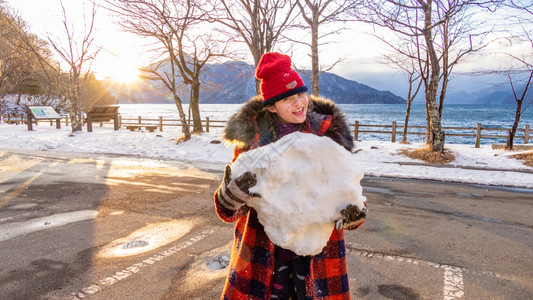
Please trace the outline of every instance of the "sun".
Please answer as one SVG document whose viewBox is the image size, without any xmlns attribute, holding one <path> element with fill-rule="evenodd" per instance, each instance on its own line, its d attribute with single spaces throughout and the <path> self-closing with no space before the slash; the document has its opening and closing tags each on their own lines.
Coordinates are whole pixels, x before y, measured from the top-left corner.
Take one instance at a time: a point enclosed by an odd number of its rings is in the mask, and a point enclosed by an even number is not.
<svg viewBox="0 0 533 300">
<path fill-rule="evenodd" d="M 112 80 L 122 83 L 131 83 L 139 79 L 139 70 L 135 64 L 126 62 L 125 61 L 112 65 L 106 67 L 105 71 L 106 77 Z"/>
<path fill-rule="evenodd" d="M 123 83 L 131 83 L 139 79 L 139 69 L 133 64 L 125 64 L 121 66 L 120 66 L 110 74 L 112 74 L 110 77 L 116 81 Z"/>
<path fill-rule="evenodd" d="M 97 78 L 100 79 L 107 79 L 126 84 L 134 82 L 139 79 L 140 72 L 138 67 L 134 59 L 125 57 L 119 57 L 115 56 L 113 57 L 103 57 L 98 61 L 98 56 L 93 66 L 93 69 Z"/>
</svg>

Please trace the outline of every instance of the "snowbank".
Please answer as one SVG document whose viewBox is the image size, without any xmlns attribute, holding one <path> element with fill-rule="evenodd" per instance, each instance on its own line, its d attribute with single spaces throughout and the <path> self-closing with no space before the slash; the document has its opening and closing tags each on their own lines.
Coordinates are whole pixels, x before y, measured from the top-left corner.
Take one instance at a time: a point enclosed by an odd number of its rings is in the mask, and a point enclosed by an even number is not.
<svg viewBox="0 0 533 300">
<path fill-rule="evenodd" d="M 225 164 L 231 161 L 233 148 L 221 143 L 212 143 L 220 140 L 220 134 L 210 133 L 195 136 L 188 142 L 176 145 L 176 139 L 182 135 L 179 128 L 167 128 L 162 132 L 133 132 L 123 129 L 114 132 L 112 128 L 95 126 L 93 134 L 85 131 L 72 134 L 69 126 L 58 129 L 43 122 L 34 127 L 35 131 L 28 131 L 26 125 L 16 125 L 0 124 L 0 149 L 17 149 L 81 153 L 120 154 L 138 156 L 144 159 L 170 159 L 183 161 L 192 165 L 222 172 Z M 412 149 L 425 147 L 424 143 L 413 143 L 409 145 L 380 141 L 359 141 L 355 146 L 358 152 L 354 155 L 360 168 L 364 169 L 365 175 L 402 178 L 413 178 L 525 188 L 533 188 L 533 168 L 526 166 L 519 160 L 510 157 L 510 155 L 520 153 L 491 148 L 490 145 L 482 145 L 479 149 L 471 145 L 449 144 L 445 147 L 454 152 L 456 159 L 452 163 L 439 167 L 424 165 L 422 161 L 411 159 L 399 154 L 399 150 L 406 148 Z"/>
</svg>

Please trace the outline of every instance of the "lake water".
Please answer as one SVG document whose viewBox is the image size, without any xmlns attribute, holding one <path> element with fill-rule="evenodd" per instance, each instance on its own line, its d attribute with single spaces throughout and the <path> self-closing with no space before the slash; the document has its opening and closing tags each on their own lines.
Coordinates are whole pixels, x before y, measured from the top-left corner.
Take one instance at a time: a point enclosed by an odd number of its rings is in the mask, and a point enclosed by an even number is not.
<svg viewBox="0 0 533 300">
<path fill-rule="evenodd" d="M 516 107 L 511 105 L 506 106 L 456 105 L 446 105 L 444 109 L 442 123 L 444 127 L 464 127 L 473 128 L 479 123 L 488 128 L 511 128 L 514 121 Z M 339 106 L 345 114 L 350 124 L 357 120 L 361 124 L 391 125 L 394 120 L 399 124 L 404 124 L 406 105 L 402 104 L 393 105 L 373 104 L 340 104 Z M 144 118 L 160 118 L 158 117 L 177 119 L 178 113 L 175 104 L 121 104 L 119 111 L 123 118 L 140 116 Z M 242 104 L 200 104 L 201 119 L 208 117 L 212 120 L 226 120 L 242 106 Z M 412 104 L 409 126 L 426 126 L 425 109 L 425 104 Z M 533 125 L 533 107 L 528 107 L 522 115 L 519 128 L 523 129 L 525 124 Z M 390 135 L 381 134 L 361 133 L 358 137 L 363 140 L 390 140 Z M 447 136 L 446 143 L 474 144 L 474 137 L 461 137 Z M 408 141 L 419 142 L 423 141 L 424 135 L 408 135 Z M 488 144 L 496 142 L 505 142 L 505 139 L 482 139 L 482 144 Z M 483 131 L 483 134 L 506 135 L 507 131 Z M 369 130 L 391 130 L 382 128 L 373 128 Z M 448 134 L 454 133 L 453 129 L 444 131 Z M 184 110 L 188 111 L 188 105 L 184 105 Z M 515 140 L 515 143 L 520 144 L 522 140 Z M 423 133 L 426 129 L 421 129 Z M 400 134 L 397 139 L 401 139 Z"/>
</svg>

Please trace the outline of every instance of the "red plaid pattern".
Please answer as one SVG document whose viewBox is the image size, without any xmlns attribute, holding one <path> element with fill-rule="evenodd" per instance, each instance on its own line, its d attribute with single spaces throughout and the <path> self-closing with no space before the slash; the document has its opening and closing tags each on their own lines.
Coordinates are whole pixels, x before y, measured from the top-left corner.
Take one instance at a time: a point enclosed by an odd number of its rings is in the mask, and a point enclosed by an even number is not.
<svg viewBox="0 0 533 300">
<path fill-rule="evenodd" d="M 232 248 L 231 259 L 223 293 L 221 299 L 235 300 L 244 299 L 270 299 L 272 279 L 274 271 L 274 244 L 270 241 L 258 219 L 256 211 L 245 205 L 235 211 L 224 208 L 218 200 L 218 193 L 215 192 L 214 198 L 216 213 L 225 222 L 235 222 L 234 241 Z M 305 277 L 307 299 L 350 299 L 344 241 L 344 230 L 338 230 L 334 229 L 327 244 L 321 253 L 311 257 L 309 276 Z M 328 136 L 346 147 L 352 147 L 339 141 L 353 142 L 348 134 L 345 138 L 341 133 L 347 131 L 343 121 L 335 123 L 335 118 L 329 115 L 322 114 L 309 121 L 315 134 Z M 242 124 L 242 126 L 252 126 L 255 130 L 255 142 L 248 143 L 248 145 L 264 145 L 270 141 L 264 136 L 260 137 L 258 128 L 266 128 L 258 125 L 260 121 L 253 115 L 254 124 Z M 245 150 L 235 147 L 233 161 Z"/>
</svg>

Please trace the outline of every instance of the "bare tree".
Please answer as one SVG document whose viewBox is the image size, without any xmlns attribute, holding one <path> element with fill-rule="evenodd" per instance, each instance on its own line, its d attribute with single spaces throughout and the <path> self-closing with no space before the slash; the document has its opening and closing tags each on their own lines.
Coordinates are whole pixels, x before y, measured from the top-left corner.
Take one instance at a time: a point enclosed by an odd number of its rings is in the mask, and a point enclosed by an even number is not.
<svg viewBox="0 0 533 300">
<path fill-rule="evenodd" d="M 246 44 L 254 60 L 254 66 L 257 66 L 262 55 L 265 53 L 273 50 L 276 43 L 280 41 L 282 34 L 293 21 L 295 17 L 294 10 L 295 6 L 293 0 L 211 0 L 213 7 L 212 19 L 226 26 L 230 31 L 225 33 L 230 35 L 230 40 L 236 38 Z M 259 94 L 259 81 L 256 80 L 256 90 Z"/>
<path fill-rule="evenodd" d="M 68 110 L 77 107 L 82 109 L 100 103 L 108 103 L 116 101 L 96 81 L 94 77 L 90 72 L 88 65 L 98 50 L 91 52 L 86 48 L 91 48 L 91 36 L 95 11 L 94 5 L 91 17 L 91 25 L 85 18 L 85 26 L 77 27 L 72 16 L 67 21 L 67 14 L 63 6 L 63 20 L 64 35 L 53 38 L 48 33 L 48 39 L 54 41 L 56 48 L 51 49 L 50 42 L 42 39 L 35 35 L 21 18 L 17 17 L 7 18 L 2 18 L 2 29 L 12 28 L 8 31 L 1 29 L 0 45 L 7 45 L 17 53 L 18 61 L 13 60 L 7 65 L 16 66 L 20 71 L 18 76 L 10 72 L 9 81 L 13 84 L 8 92 L 12 94 L 18 94 L 16 105 L 20 105 L 21 93 L 33 96 L 31 102 L 26 103 L 37 105 L 51 105 L 59 111 L 68 111 L 72 117 L 81 115 L 80 109 Z M 82 55 L 86 58 L 84 63 L 80 63 L 76 66 L 80 71 L 63 72 L 62 66 L 74 66 L 72 62 L 78 54 L 85 51 L 92 53 Z M 75 29 L 85 28 L 88 39 L 84 45 L 80 42 L 79 35 L 75 34 Z M 62 64 L 54 58 L 54 52 L 60 49 L 62 53 L 57 55 L 63 60 Z M 81 130 L 81 126 L 73 121 L 73 131 Z M 73 78 L 76 74 L 80 75 L 78 80 Z M 76 91 L 80 92 L 80 96 L 74 96 Z M 78 88 L 74 86 L 77 81 L 79 83 Z M 90 87 L 90 93 L 86 88 Z M 84 18 L 90 17 L 86 14 Z"/>
<path fill-rule="evenodd" d="M 529 47 L 529 53 L 524 53 L 520 55 L 508 53 L 504 53 L 511 58 L 515 64 L 514 69 L 510 69 L 504 72 L 508 79 L 512 90 L 514 99 L 517 105 L 513 125 L 509 133 L 505 148 L 508 150 L 513 150 L 514 139 L 521 117 L 521 116 L 533 100 L 528 98 L 528 94 L 533 78 L 533 37 L 530 32 L 533 28 L 533 3 L 526 4 L 516 1 L 510 0 L 508 6 L 517 12 L 512 21 L 516 27 L 521 29 L 518 34 L 514 34 L 509 38 L 516 42 L 525 42 Z"/>
<path fill-rule="evenodd" d="M 4 97 L 6 93 L 19 94 L 17 104 L 20 106 L 21 94 L 39 94 L 34 104 L 47 105 L 52 105 L 57 109 L 62 109 L 65 102 L 57 99 L 64 99 L 58 91 L 63 89 L 60 84 L 64 80 L 59 65 L 54 63 L 52 52 L 50 51 L 48 42 L 31 33 L 29 28 L 26 23 L 18 16 L 16 12 L 12 11 L 7 7 L 0 7 L 0 74 L 0 98 Z"/>
<path fill-rule="evenodd" d="M 406 95 L 407 103 L 403 129 L 402 142 L 407 144 L 407 135 L 409 123 L 411 107 L 412 103 L 418 94 L 422 86 L 421 72 L 427 72 L 427 65 L 419 65 L 421 59 L 413 59 L 420 53 L 417 51 L 413 51 L 412 46 L 415 45 L 410 43 L 405 45 L 408 49 L 404 50 L 397 48 L 398 52 L 393 53 L 389 55 L 385 55 L 384 58 L 387 63 L 393 67 L 402 70 L 407 80 L 408 86 L 408 90 Z M 420 70 L 420 66 L 425 69 Z"/>
<path fill-rule="evenodd" d="M 66 108 L 70 116 L 72 132 L 81 131 L 83 126 L 82 115 L 82 90 L 85 83 L 85 80 L 90 73 L 91 62 L 94 60 L 100 49 L 94 45 L 94 23 L 96 15 L 96 7 L 93 3 L 91 11 L 88 16 L 84 10 L 83 17 L 84 22 L 82 35 L 77 35 L 77 28 L 73 23 L 74 17 L 68 15 L 62 1 L 60 1 L 62 9 L 62 20 L 63 34 L 62 38 L 47 36 L 51 46 L 67 67 L 68 81 L 65 91 L 66 101 L 67 99 Z M 56 70 L 60 71 L 60 67 L 56 65 Z"/>
<path fill-rule="evenodd" d="M 509 81 L 513 94 L 514 99 L 517 105 L 516 107 L 515 114 L 514 122 L 512 127 L 509 131 L 509 134 L 506 143 L 505 150 L 513 150 L 514 139 L 521 117 L 527 107 L 532 103 L 532 99 L 528 99 L 527 94 L 530 88 L 533 78 L 533 65 L 529 64 L 527 66 L 529 73 L 525 77 L 522 82 L 526 83 L 525 84 L 521 93 L 516 86 L 516 82 L 521 81 L 514 77 L 512 72 L 510 70 L 507 74 Z"/>
<path fill-rule="evenodd" d="M 353 15 L 358 20 L 377 25 L 396 33 L 407 37 L 413 41 L 424 40 L 418 46 L 425 55 L 421 55 L 420 59 L 427 59 L 420 63 L 421 67 L 427 64 L 427 72 L 420 72 L 424 84 L 426 103 L 426 111 L 428 126 L 427 143 L 432 151 L 440 152 L 444 151 L 445 134 L 441 124 L 442 110 L 449 80 L 453 69 L 467 54 L 480 50 L 486 45 L 484 38 L 491 28 L 479 32 L 475 30 L 480 26 L 474 20 L 474 8 L 480 8 L 481 4 L 490 4 L 496 1 L 454 0 L 355 0 L 358 5 Z"/>
<path fill-rule="evenodd" d="M 406 96 L 407 102 L 402 139 L 403 144 L 407 142 L 407 134 L 411 108 L 412 103 L 418 94 L 423 84 L 422 76 L 429 77 L 428 72 L 428 61 L 427 54 L 421 44 L 422 36 L 415 34 L 409 35 L 393 31 L 394 39 L 389 35 L 383 35 L 376 33 L 371 33 L 390 49 L 390 53 L 382 55 L 382 63 L 389 65 L 393 68 L 401 70 L 404 74 L 407 80 L 408 86 L 408 90 Z M 420 20 L 414 20 L 415 23 Z M 425 137 L 429 140 L 428 136 Z"/>
<path fill-rule="evenodd" d="M 181 31 L 177 34 L 179 63 L 178 64 L 181 75 L 185 83 L 190 85 L 190 94 L 189 111 L 192 112 L 193 120 L 193 132 L 198 133 L 203 132 L 202 124 L 200 115 L 199 102 L 201 86 L 201 72 L 205 65 L 211 60 L 217 57 L 222 57 L 226 55 L 227 43 L 217 41 L 212 34 L 205 32 L 201 34 L 193 35 L 190 31 L 193 25 L 198 25 L 205 21 L 205 15 L 203 12 L 196 16 L 190 24 L 186 24 L 179 27 Z M 192 50 L 188 53 L 186 49 Z M 178 18 L 175 22 L 179 22 Z"/>
<path fill-rule="evenodd" d="M 296 0 L 297 5 L 301 11 L 301 15 L 311 33 L 311 41 L 306 43 L 307 42 L 298 41 L 310 47 L 311 57 L 311 75 L 310 73 L 311 83 L 312 95 L 319 96 L 319 79 L 320 73 L 330 70 L 338 63 L 342 60 L 340 59 L 333 63 L 330 67 L 323 69 L 321 68 L 319 60 L 319 50 L 320 40 L 326 37 L 334 34 L 338 34 L 341 30 L 330 31 L 323 34 L 319 33 L 320 24 L 321 25 L 340 21 L 340 17 L 347 11 L 351 9 L 350 5 L 351 1 L 347 0 Z"/>
<path fill-rule="evenodd" d="M 22 43 L 18 38 L 20 31 L 24 31 L 25 24 L 21 18 L 4 6 L 0 6 L 0 115 L 2 115 L 3 109 L 3 100 L 7 93 L 11 92 L 15 87 L 16 85 L 20 83 L 28 69 L 28 60 L 25 56 L 27 55 L 22 47 Z"/>
<path fill-rule="evenodd" d="M 150 1 L 146 0 L 107 0 L 110 9 L 119 15 L 119 25 L 126 31 L 137 35 L 155 40 L 153 52 L 156 62 L 141 70 L 146 73 L 147 78 L 160 81 L 171 93 L 176 104 L 182 125 L 185 141 L 190 139 L 191 133 L 182 103 L 182 99 L 184 92 L 183 84 L 190 85 L 190 103 L 189 107 L 193 116 L 193 132 L 203 132 L 199 107 L 199 100 L 201 84 L 200 76 L 203 67 L 214 57 L 223 55 L 225 46 L 218 43 L 210 34 L 200 31 L 200 26 L 206 19 L 205 12 L 202 8 L 206 5 L 197 0 L 173 0 L 169 1 L 163 0 Z"/>
</svg>

